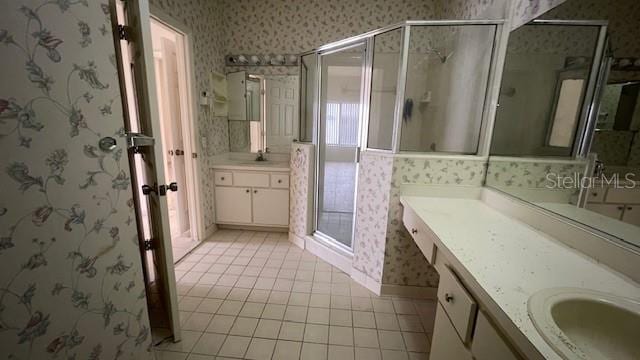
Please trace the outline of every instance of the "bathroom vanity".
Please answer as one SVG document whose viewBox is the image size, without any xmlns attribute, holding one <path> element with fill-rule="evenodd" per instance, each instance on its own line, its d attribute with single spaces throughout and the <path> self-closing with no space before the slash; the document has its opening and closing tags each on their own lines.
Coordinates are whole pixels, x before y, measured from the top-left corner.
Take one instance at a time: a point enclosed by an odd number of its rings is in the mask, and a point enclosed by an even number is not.
<svg viewBox="0 0 640 360">
<path fill-rule="evenodd" d="M 246 159 L 226 159 L 215 160 L 212 169 L 215 186 L 215 215 L 217 224 L 221 225 L 266 227 L 287 230 L 289 223 L 289 166 L 287 162 L 279 161 L 258 161 Z"/>
<path fill-rule="evenodd" d="M 440 281 L 437 293 L 438 304 L 431 349 L 431 360 L 452 359 L 561 359 L 562 343 L 555 345 L 542 316 L 531 315 L 532 299 L 552 290 L 561 292 L 580 288 L 637 302 L 640 297 L 640 287 L 628 278 L 565 244 L 548 234 L 534 229 L 531 225 L 517 220 L 513 214 L 524 212 L 515 205 L 508 205 L 504 195 L 490 189 L 481 189 L 477 197 L 454 198 L 404 196 L 400 199 L 403 206 L 403 223 L 426 258 L 440 274 Z M 576 354 L 581 351 L 588 354 L 588 349 L 572 349 Z M 586 316 L 598 316 L 592 313 Z"/>
</svg>

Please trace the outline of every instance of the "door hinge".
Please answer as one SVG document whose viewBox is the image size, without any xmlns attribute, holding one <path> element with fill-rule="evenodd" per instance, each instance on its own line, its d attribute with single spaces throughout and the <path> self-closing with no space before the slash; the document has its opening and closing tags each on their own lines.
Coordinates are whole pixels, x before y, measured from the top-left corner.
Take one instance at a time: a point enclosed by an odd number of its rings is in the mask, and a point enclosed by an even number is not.
<svg viewBox="0 0 640 360">
<path fill-rule="evenodd" d="M 137 133 L 127 133 L 127 145 L 129 149 L 133 149 L 133 153 L 140 153 L 140 147 L 148 146 L 149 147 L 154 146 L 155 142 L 154 138 L 143 134 Z"/>
<path fill-rule="evenodd" d="M 124 25 L 120 24 L 118 24 L 117 30 L 119 39 L 122 40 L 131 41 L 132 39 L 132 30 L 131 26 Z"/>
<path fill-rule="evenodd" d="M 154 244 L 153 239 L 147 239 L 143 242 L 145 252 L 146 251 L 154 250 L 155 249 L 155 245 Z"/>
<path fill-rule="evenodd" d="M 198 154 L 194 152 L 193 154 L 192 152 L 192 158 L 194 158 L 194 159 L 198 157 Z"/>
</svg>

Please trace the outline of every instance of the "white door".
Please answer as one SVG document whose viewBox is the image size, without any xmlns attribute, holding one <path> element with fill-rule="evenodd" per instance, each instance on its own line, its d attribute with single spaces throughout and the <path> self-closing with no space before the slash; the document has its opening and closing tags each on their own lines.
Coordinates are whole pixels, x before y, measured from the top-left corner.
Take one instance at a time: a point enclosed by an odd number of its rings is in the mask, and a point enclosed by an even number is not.
<svg viewBox="0 0 640 360">
<path fill-rule="evenodd" d="M 251 188 L 235 187 L 215 187 L 215 210 L 217 223 L 251 223 Z"/>
<path fill-rule="evenodd" d="M 180 93 L 178 65 L 178 35 L 165 28 L 160 24 L 154 21 L 153 25 L 154 31 L 153 38 L 154 54 L 156 67 L 155 72 L 158 97 L 161 101 L 159 111 L 162 130 L 162 147 L 167 181 L 178 183 L 178 191 L 167 194 L 169 210 L 171 234 L 172 238 L 181 237 L 189 238 L 190 223 L 187 190 L 188 183 L 186 173 L 185 152 L 183 128 L 183 121 L 189 120 L 181 118 L 185 112 L 181 107 L 181 97 L 185 95 Z"/>
<path fill-rule="evenodd" d="M 169 224 L 168 209 L 166 197 L 166 185 L 163 160 L 161 148 L 151 145 L 128 149 L 128 155 L 130 160 L 139 238 L 147 288 L 147 300 L 154 293 L 160 294 L 164 312 L 169 327 L 175 342 L 181 339 L 177 297 Z M 125 128 L 130 133 L 139 133 L 150 138 L 160 139 L 161 133 L 155 89 L 154 67 L 150 31 L 150 18 L 148 2 L 144 0 L 116 0 L 117 10 L 114 21 L 125 27 L 125 39 L 117 41 L 116 47 L 119 77 L 125 112 Z M 147 186 L 151 191 L 142 191 L 142 186 Z M 149 245 L 151 256 L 147 256 L 147 244 Z M 154 285 L 158 288 L 157 292 L 153 290 Z"/>
<path fill-rule="evenodd" d="M 281 189 L 267 189 L 257 188 L 253 190 L 253 223 L 259 225 L 268 225 L 287 226 L 289 219 L 289 190 Z"/>
<path fill-rule="evenodd" d="M 265 79 L 266 95 L 265 93 L 266 109 L 265 127 L 266 131 L 266 145 L 270 151 L 279 153 L 283 152 L 288 153 L 292 142 L 298 137 L 298 119 L 299 115 L 298 106 L 299 87 L 298 82 L 298 76 L 267 76 Z"/>
</svg>

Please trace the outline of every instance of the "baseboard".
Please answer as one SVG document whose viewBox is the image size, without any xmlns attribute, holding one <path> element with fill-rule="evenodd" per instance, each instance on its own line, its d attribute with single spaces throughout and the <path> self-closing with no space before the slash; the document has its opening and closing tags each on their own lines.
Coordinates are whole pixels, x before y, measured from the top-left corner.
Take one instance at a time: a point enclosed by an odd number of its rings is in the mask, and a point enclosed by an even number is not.
<svg viewBox="0 0 640 360">
<path fill-rule="evenodd" d="M 291 232 L 289 232 L 289 238 L 288 236 L 289 241 L 296 245 L 302 249 L 305 249 L 305 239 Z"/>
<path fill-rule="evenodd" d="M 411 298 L 418 299 L 426 299 L 435 300 L 437 297 L 437 288 L 429 287 L 408 286 L 402 285 L 382 284 L 381 289 L 381 295 L 385 296 L 394 296 Z"/>
<path fill-rule="evenodd" d="M 339 252 L 323 244 L 313 237 L 311 236 L 306 236 L 305 239 L 304 249 L 312 253 L 333 266 L 350 275 L 352 271 L 352 256 L 347 255 Z"/>
<path fill-rule="evenodd" d="M 212 225 L 206 228 L 205 229 L 203 236 L 204 234 L 204 236 L 200 238 L 200 241 L 203 241 L 207 239 L 213 235 L 218 229 L 219 228 L 215 225 L 217 224 L 212 224 Z"/>
<path fill-rule="evenodd" d="M 374 279 L 370 277 L 366 274 L 355 268 L 352 267 L 351 278 L 372 292 L 379 296 L 381 295 L 382 284 Z"/>
<path fill-rule="evenodd" d="M 247 230 L 253 231 L 270 232 L 282 232 L 286 233 L 290 229 L 287 227 L 277 227 L 261 226 L 247 225 L 225 224 L 217 224 L 218 228 L 221 229 Z"/>
</svg>

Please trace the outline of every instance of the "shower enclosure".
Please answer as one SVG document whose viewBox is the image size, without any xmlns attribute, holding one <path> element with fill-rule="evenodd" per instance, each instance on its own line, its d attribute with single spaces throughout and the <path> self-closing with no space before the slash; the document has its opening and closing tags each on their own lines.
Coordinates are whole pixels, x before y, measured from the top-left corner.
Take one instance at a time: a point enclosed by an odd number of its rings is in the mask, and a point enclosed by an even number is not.
<svg viewBox="0 0 640 360">
<path fill-rule="evenodd" d="M 361 151 L 388 153 L 407 152 L 465 154 L 478 154 L 480 140 L 489 125 L 485 119 L 491 118 L 489 112 L 495 110 L 486 104 L 491 91 L 498 91 L 492 76 L 497 67 L 497 47 L 502 38 L 503 20 L 436 20 L 432 21 L 408 21 L 328 44 L 301 55 L 300 141 L 314 143 L 316 147 L 316 159 L 314 235 L 339 249 L 351 252 L 355 229 L 355 215 L 358 174 Z"/>
</svg>

